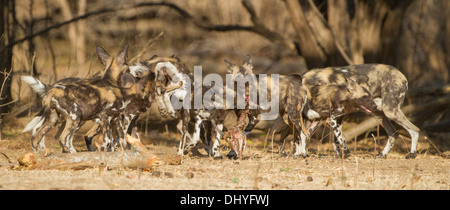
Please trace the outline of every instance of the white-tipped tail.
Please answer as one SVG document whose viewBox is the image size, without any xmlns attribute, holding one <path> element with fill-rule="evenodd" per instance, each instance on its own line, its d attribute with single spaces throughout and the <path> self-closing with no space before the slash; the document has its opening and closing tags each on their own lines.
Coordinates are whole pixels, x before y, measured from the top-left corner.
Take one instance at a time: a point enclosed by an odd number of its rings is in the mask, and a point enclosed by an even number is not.
<svg viewBox="0 0 450 210">
<path fill-rule="evenodd" d="M 28 83 L 33 90 L 41 97 L 45 96 L 47 91 L 46 85 L 44 84 L 40 81 L 34 77 L 32 76 L 21 76 L 21 78 L 24 82 Z"/>
<path fill-rule="evenodd" d="M 30 131 L 34 134 L 39 127 L 41 127 L 44 122 L 45 118 L 44 116 L 36 116 L 28 123 L 22 131 L 21 133 L 25 133 Z"/>
</svg>

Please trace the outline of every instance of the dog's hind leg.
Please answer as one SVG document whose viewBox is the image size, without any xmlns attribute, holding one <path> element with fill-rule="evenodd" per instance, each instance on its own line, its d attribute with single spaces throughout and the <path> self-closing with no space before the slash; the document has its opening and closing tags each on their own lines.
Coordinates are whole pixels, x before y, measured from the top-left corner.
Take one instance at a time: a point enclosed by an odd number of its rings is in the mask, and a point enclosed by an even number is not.
<svg viewBox="0 0 450 210">
<path fill-rule="evenodd" d="M 285 150 L 285 146 L 286 142 L 285 140 L 289 135 L 292 131 L 292 130 L 291 126 L 289 126 L 284 123 L 283 124 L 281 128 L 280 135 L 280 141 L 281 147 L 279 151 L 281 157 L 283 157 L 287 156 L 287 154 Z M 298 142 L 297 144 L 298 139 L 297 138 L 296 140 L 294 136 L 294 142 L 295 142 L 297 147 Z M 273 131 L 276 132 L 276 130 Z M 297 150 L 298 149 L 294 150 L 297 151 Z"/>
<path fill-rule="evenodd" d="M 107 149 L 105 150 L 109 152 L 111 151 L 115 151 L 116 148 L 114 147 L 116 146 L 113 140 L 114 140 L 112 136 L 111 125 L 112 118 L 107 116 L 105 113 L 103 113 L 99 115 L 100 123 L 100 128 L 102 135 L 103 139 L 103 143 L 101 147 L 103 150 Z"/>
<path fill-rule="evenodd" d="M 59 142 L 62 147 L 62 152 L 75 153 L 76 153 L 76 151 L 73 146 L 72 142 L 73 138 L 73 136 L 79 124 L 79 120 L 76 119 L 74 120 L 70 118 L 66 118 L 66 122 L 63 131 L 58 139 Z"/>
<path fill-rule="evenodd" d="M 58 115 L 54 109 L 51 109 L 49 113 L 46 116 L 45 114 L 45 119 L 42 125 L 37 129 L 36 133 L 32 135 L 31 141 L 33 149 L 35 152 L 39 152 L 40 147 L 39 146 L 41 142 L 48 131 L 57 123 Z"/>
<path fill-rule="evenodd" d="M 100 124 L 99 119 L 94 119 L 95 123 L 93 127 L 88 131 L 84 137 L 84 138 L 86 145 L 88 151 L 95 151 L 95 150 L 92 144 L 93 139 L 100 131 Z"/>
<path fill-rule="evenodd" d="M 188 125 L 190 121 L 190 115 L 189 110 L 183 110 L 181 116 L 181 120 L 180 118 L 178 125 L 177 123 L 177 128 L 180 132 L 181 133 L 181 137 L 178 150 L 177 155 L 181 156 L 185 154 L 187 154 L 188 150 L 189 149 L 193 147 L 192 144 L 192 140 L 188 130 Z"/>
<path fill-rule="evenodd" d="M 387 117 L 401 126 L 406 130 L 407 130 L 411 137 L 412 142 L 411 146 L 411 150 L 409 154 L 405 157 L 408 159 L 411 158 L 415 158 L 416 156 L 419 134 L 420 129 L 410 122 L 398 106 L 397 108 L 393 110 L 387 111 L 384 108 L 383 110 L 386 116 Z"/>
</svg>

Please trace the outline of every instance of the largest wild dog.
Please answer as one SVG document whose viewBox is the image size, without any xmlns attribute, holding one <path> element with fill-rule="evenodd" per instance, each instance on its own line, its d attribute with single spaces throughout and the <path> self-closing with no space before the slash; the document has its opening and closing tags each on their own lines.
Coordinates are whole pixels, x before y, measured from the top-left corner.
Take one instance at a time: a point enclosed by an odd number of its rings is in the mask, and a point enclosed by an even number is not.
<svg viewBox="0 0 450 210">
<path fill-rule="evenodd" d="M 94 120 L 100 124 L 101 132 L 105 139 L 106 144 L 111 145 L 110 123 L 113 118 L 111 113 L 119 113 L 116 111 L 126 107 L 121 88 L 121 79 L 124 73 L 128 68 L 126 60 L 128 49 L 128 43 L 119 53 L 117 58 L 112 58 L 102 47 L 97 47 L 97 52 L 99 59 L 106 67 L 103 76 L 87 79 L 77 79 L 63 80 L 56 83 L 51 86 L 46 86 L 39 82 L 33 84 L 40 84 L 31 87 L 43 95 L 43 108 L 41 114 L 40 126 L 32 137 L 32 146 L 35 151 L 39 151 L 38 145 L 41 140 L 49 130 L 59 122 L 65 122 L 58 137 L 59 142 L 63 148 L 63 152 L 76 152 L 72 144 L 74 132 L 87 120 Z M 24 78 L 25 82 L 31 78 Z"/>
<path fill-rule="evenodd" d="M 370 113 L 374 110 L 376 105 L 372 101 L 370 92 L 362 86 L 367 81 L 367 77 L 363 75 L 352 75 L 355 77 L 350 79 L 350 75 L 337 71 L 334 77 L 342 82 L 342 84 L 336 85 L 329 85 L 318 83 L 301 75 L 279 75 L 279 114 L 284 123 L 289 125 L 288 133 L 294 132 L 294 141 L 296 146 L 296 150 L 294 156 L 306 156 L 306 140 L 318 124 L 317 120 L 323 120 L 330 119 L 333 129 L 338 137 L 335 143 L 335 147 L 337 155 L 341 155 L 340 145 L 342 140 L 341 135 L 338 131 L 336 126 L 334 126 L 336 119 L 351 112 L 361 110 Z M 248 57 L 241 66 L 237 66 L 226 61 L 231 72 L 242 72 L 245 74 L 253 74 L 250 57 Z M 256 122 L 255 116 L 251 116 L 249 121 L 254 123 L 248 123 L 246 130 L 251 130 Z M 321 70 L 315 70 L 316 75 L 323 76 L 328 73 Z M 258 94 L 268 94 L 260 90 Z M 259 80 L 260 83 L 268 81 Z M 287 137 L 286 132 L 282 138 Z M 260 109 L 259 111 L 265 111 Z"/>
<path fill-rule="evenodd" d="M 388 135 L 388 140 L 386 145 L 382 152 L 377 156 L 381 157 L 385 157 L 393 146 L 395 141 L 399 134 L 391 122 L 394 122 L 402 127 L 409 132 L 412 141 L 410 153 L 405 158 L 414 158 L 416 154 L 419 135 L 419 129 L 409 121 L 401 110 L 401 107 L 405 99 L 408 88 L 408 82 L 406 78 L 399 70 L 392 66 L 381 64 L 362 64 L 342 67 L 326 68 L 332 73 L 327 76 L 318 77 L 311 73 L 306 73 L 305 75 L 312 80 L 313 79 L 319 83 L 326 85 L 341 85 L 342 81 L 337 80 L 333 77 L 333 73 L 340 72 L 347 74 L 354 79 L 354 75 L 361 74 L 367 76 L 368 80 L 366 84 L 362 84 L 365 88 L 369 90 L 373 97 L 373 99 L 377 106 L 377 110 L 373 114 L 381 123 Z M 343 119 L 338 119 L 338 128 L 342 134 L 340 123 Z"/>
</svg>

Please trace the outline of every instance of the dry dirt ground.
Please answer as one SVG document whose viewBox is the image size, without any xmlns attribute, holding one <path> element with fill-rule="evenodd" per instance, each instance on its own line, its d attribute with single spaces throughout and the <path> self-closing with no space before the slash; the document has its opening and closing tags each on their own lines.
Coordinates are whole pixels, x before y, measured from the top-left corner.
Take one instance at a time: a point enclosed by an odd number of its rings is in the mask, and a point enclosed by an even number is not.
<svg viewBox="0 0 450 210">
<path fill-rule="evenodd" d="M 103 167 L 91 168 L 80 170 L 28 170 L 18 167 L 17 159 L 21 154 L 32 152 L 29 134 L 10 134 L 10 136 L 3 135 L 3 140 L 0 140 L 0 190 L 54 190 L 58 189 L 87 190 L 93 189 L 106 190 L 124 189 L 128 190 L 137 189 L 164 190 L 242 190 L 252 189 L 269 190 L 352 189 L 375 190 L 408 190 L 413 189 L 430 190 L 450 190 L 450 160 L 433 154 L 428 144 L 423 142 L 419 146 L 419 154 L 416 159 L 410 160 L 404 158 L 406 152 L 401 148 L 409 146 L 405 143 L 399 143 L 389 155 L 387 159 L 373 159 L 373 145 L 370 140 L 364 141 L 359 141 L 357 147 L 351 144 L 352 156 L 343 160 L 335 157 L 332 152 L 331 143 L 311 142 L 308 151 L 310 155 L 307 159 L 295 159 L 291 157 L 278 157 L 276 145 L 272 151 L 272 144 L 268 143 L 264 144 L 264 137 L 249 137 L 248 149 L 244 160 L 232 160 L 225 158 L 221 160 L 215 160 L 207 156 L 200 144 L 197 148 L 199 152 L 194 152 L 184 157 L 180 165 L 162 165 L 154 167 L 150 170 L 120 169 L 107 170 Z M 170 154 L 175 154 L 178 142 L 176 133 L 172 133 L 169 141 L 166 134 L 160 135 L 151 133 L 143 137 L 143 142 L 149 150 L 159 155 Z M 55 154 L 61 153 L 58 143 L 50 137 L 46 138 L 47 147 Z M 84 143 L 79 133 L 75 138 L 75 146 L 78 151 L 85 152 Z M 221 154 L 225 156 L 230 149 L 223 143 Z"/>
</svg>

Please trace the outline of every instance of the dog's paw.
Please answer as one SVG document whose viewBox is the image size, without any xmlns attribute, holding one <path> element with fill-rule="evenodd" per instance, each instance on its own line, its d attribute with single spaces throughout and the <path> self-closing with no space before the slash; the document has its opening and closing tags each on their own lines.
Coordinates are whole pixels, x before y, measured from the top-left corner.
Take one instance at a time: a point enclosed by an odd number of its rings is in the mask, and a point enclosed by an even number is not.
<svg viewBox="0 0 450 210">
<path fill-rule="evenodd" d="M 306 154 L 297 154 L 292 156 L 294 157 L 292 158 L 297 159 L 301 159 L 299 158 L 303 159 L 307 159 L 305 158 L 310 157 Z"/>
<path fill-rule="evenodd" d="M 227 158 L 232 159 L 237 159 L 238 157 L 237 153 L 233 150 L 232 150 L 227 154 Z"/>
<path fill-rule="evenodd" d="M 221 156 L 214 156 L 213 159 L 216 160 L 221 160 L 224 158 Z"/>
<path fill-rule="evenodd" d="M 379 159 L 386 159 L 387 157 L 388 156 L 382 153 L 378 153 L 375 157 Z"/>
<path fill-rule="evenodd" d="M 417 155 L 417 153 L 408 153 L 410 154 L 406 155 L 406 159 L 415 159 Z"/>
<path fill-rule="evenodd" d="M 343 156 L 340 150 L 337 150 L 336 154 L 337 158 L 343 158 L 345 159 L 351 156 L 351 154 L 349 150 L 347 149 L 346 149 L 342 152 L 344 152 Z"/>
<path fill-rule="evenodd" d="M 280 157 L 288 157 L 289 156 L 285 151 L 281 151 L 283 152 L 280 152 L 279 156 L 280 154 Z"/>
</svg>

